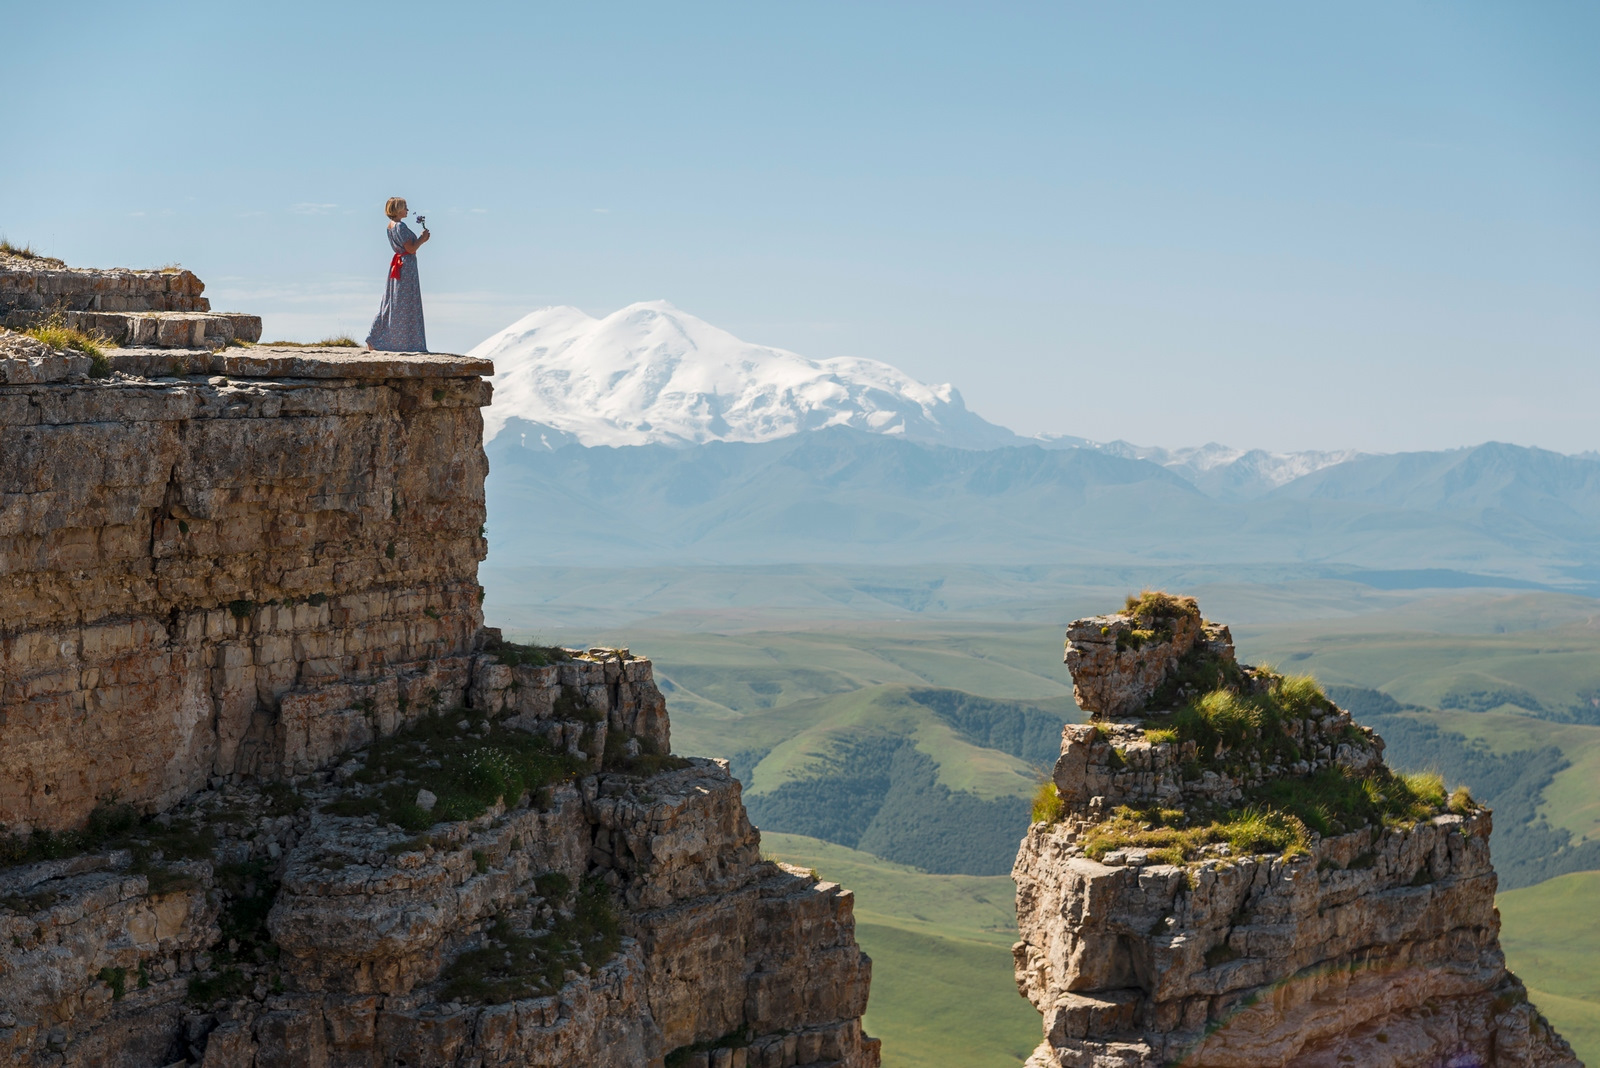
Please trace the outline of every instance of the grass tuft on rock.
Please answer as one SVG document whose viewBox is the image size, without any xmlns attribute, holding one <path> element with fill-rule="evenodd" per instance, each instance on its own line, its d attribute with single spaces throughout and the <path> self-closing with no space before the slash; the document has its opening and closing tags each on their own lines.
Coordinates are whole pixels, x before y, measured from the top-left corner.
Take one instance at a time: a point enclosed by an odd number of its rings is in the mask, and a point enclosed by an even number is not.
<svg viewBox="0 0 1600 1068">
<path fill-rule="evenodd" d="M 689 760 L 674 755 L 661 753 L 656 740 L 646 737 L 637 737 L 639 752 L 633 756 L 628 754 L 629 737 L 622 732 L 613 730 L 607 733 L 602 764 L 605 770 L 622 774 L 647 778 L 669 771 L 677 770 L 689 766 Z"/>
<path fill-rule="evenodd" d="M 112 346 L 112 342 L 103 336 L 91 335 L 67 325 L 64 317 L 58 313 L 52 315 L 44 321 L 21 332 L 59 351 L 75 351 L 91 357 L 91 377 L 99 378 L 108 377 L 113 371 L 105 350 Z"/>
<path fill-rule="evenodd" d="M 1277 779 L 1263 785 L 1257 792 L 1263 802 L 1298 819 L 1324 837 L 1347 833 L 1365 826 L 1406 827 L 1445 811 L 1448 801 L 1442 777 L 1435 773 L 1396 774 L 1383 766 L 1361 775 L 1344 768 L 1326 768 L 1310 776 Z"/>
<path fill-rule="evenodd" d="M 47 256 L 37 250 L 30 244 L 18 245 L 4 237 L 0 237 L 0 255 L 40 261 L 41 265 L 49 265 L 64 266 L 64 262 L 59 259 Z"/>
<path fill-rule="evenodd" d="M 284 340 L 277 340 L 259 343 L 266 347 L 336 347 L 359 348 L 364 346 L 348 335 L 335 335 L 311 342 L 303 342 Z"/>
<path fill-rule="evenodd" d="M 544 666 L 572 660 L 572 653 L 557 646 L 525 645 L 502 640 L 493 640 L 485 646 L 484 651 L 496 657 L 501 663 L 511 667 L 524 666 Z"/>
<path fill-rule="evenodd" d="M 1040 783 L 1033 797 L 1031 812 L 1032 822 L 1057 823 L 1066 815 L 1066 802 L 1061 798 L 1053 781 L 1048 779 Z"/>
<path fill-rule="evenodd" d="M 1117 807 L 1110 818 L 1090 830 L 1083 845 L 1086 856 L 1099 861 L 1115 849 L 1143 849 L 1160 862 L 1175 865 L 1200 858 L 1206 846 L 1227 844 L 1234 854 L 1280 854 L 1290 857 L 1310 852 L 1310 835 L 1304 823 L 1284 812 L 1253 806 L 1229 812 L 1213 819 L 1192 819 L 1183 809 Z"/>
<path fill-rule="evenodd" d="M 1128 595 L 1122 614 L 1145 619 L 1200 618 L 1200 612 L 1196 598 L 1174 595 L 1161 591 L 1145 589 L 1139 595 Z"/>
<path fill-rule="evenodd" d="M 466 711 L 453 710 L 429 714 L 370 747 L 363 769 L 357 772 L 341 797 L 322 806 L 325 813 L 344 816 L 374 816 L 416 834 L 438 823 L 475 818 L 499 802 L 513 808 L 525 796 L 584 773 L 588 765 L 580 758 L 554 751 L 546 738 L 499 724 L 457 727 Z M 431 811 L 422 809 L 415 801 L 423 788 L 438 798 Z"/>
<path fill-rule="evenodd" d="M 1298 748 L 1288 729 L 1289 724 L 1318 712 L 1331 715 L 1335 707 L 1310 675 L 1283 677 L 1259 672 L 1252 680 L 1235 667 L 1238 674 L 1234 685 L 1214 688 L 1191 700 L 1167 716 L 1150 716 L 1146 739 L 1176 742 L 1194 742 L 1202 754 L 1243 747 L 1299 760 Z M 1257 692 L 1246 692 L 1250 685 L 1258 687 Z"/>
<path fill-rule="evenodd" d="M 96 806 L 82 828 L 57 832 L 36 830 L 31 834 L 0 838 L 0 867 L 71 857 L 100 850 L 127 849 L 132 853 L 134 872 L 150 877 L 152 894 L 185 888 L 168 878 L 163 866 L 178 860 L 209 858 L 214 840 L 209 828 L 192 820 L 145 818 L 132 805 L 113 802 Z"/>
</svg>

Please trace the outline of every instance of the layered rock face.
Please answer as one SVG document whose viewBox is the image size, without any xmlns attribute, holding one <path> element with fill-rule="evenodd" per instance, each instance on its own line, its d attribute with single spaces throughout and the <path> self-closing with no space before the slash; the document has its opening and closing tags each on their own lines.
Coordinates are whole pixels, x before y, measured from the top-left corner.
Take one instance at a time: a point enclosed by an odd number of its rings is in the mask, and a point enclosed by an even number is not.
<svg viewBox="0 0 1600 1068">
<path fill-rule="evenodd" d="M 191 272 L 176 267 L 152 270 L 70 268 L 58 260 L 34 256 L 0 255 L 0 324 L 17 330 L 51 320 L 119 344 L 166 347 L 222 347 L 236 341 L 257 342 L 262 334 L 260 317 L 236 312 L 212 312 L 203 282 Z"/>
<path fill-rule="evenodd" d="M 434 692 L 447 704 L 460 700 L 481 615 L 475 568 L 485 553 L 480 406 L 488 401 L 487 364 L 453 356 L 365 359 L 336 352 L 231 350 L 196 354 L 218 373 L 86 379 L 76 355 L 27 360 L 29 384 L 0 384 L 0 701 L 0 821 L 14 832 L 75 826 L 108 797 L 163 809 L 216 776 L 305 772 L 399 718 L 401 704 L 420 710 Z M 138 366 L 150 355 L 112 353 L 113 366 Z"/>
<path fill-rule="evenodd" d="M 1489 847 L 1490 813 L 1459 792 L 1447 800 L 1438 786 L 1393 776 L 1382 763 L 1382 742 L 1308 683 L 1237 665 L 1226 629 L 1202 622 L 1194 603 L 1168 599 L 1146 610 L 1076 621 L 1068 631 L 1067 659 L 1090 724 L 1067 726 L 1055 775 L 1057 818 L 1031 826 L 1014 867 L 1021 939 L 1014 948 L 1018 989 L 1043 1014 L 1045 1038 L 1028 1063 L 1035 1068 L 1154 1068 L 1159 1065 L 1439 1068 L 1578 1065 L 1570 1049 L 1531 1005 L 1500 952 Z"/>
<path fill-rule="evenodd" d="M 485 551 L 480 406 L 488 401 L 487 365 L 461 357 L 253 347 L 114 350 L 109 377 L 89 378 L 89 360 L 9 338 L 0 349 L 0 785 L 0 1063 L 24 1065 L 387 1066 L 876 1066 L 879 1045 L 861 1032 L 871 966 L 856 944 L 849 891 L 765 860 L 725 762 L 670 757 L 670 726 L 649 662 L 624 650 L 569 651 L 511 646 L 481 624 L 476 568 Z"/>
</svg>

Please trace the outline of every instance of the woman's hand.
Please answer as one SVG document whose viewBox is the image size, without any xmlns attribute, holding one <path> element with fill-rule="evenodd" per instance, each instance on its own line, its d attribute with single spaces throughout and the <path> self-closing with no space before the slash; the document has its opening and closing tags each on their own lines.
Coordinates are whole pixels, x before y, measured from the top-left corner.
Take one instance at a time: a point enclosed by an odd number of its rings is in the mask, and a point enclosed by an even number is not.
<svg viewBox="0 0 1600 1068">
<path fill-rule="evenodd" d="M 431 237 L 431 232 L 424 228 L 418 240 L 411 242 L 407 242 L 404 246 L 405 253 L 409 255 L 414 255 L 422 244 L 426 243 Z"/>
</svg>

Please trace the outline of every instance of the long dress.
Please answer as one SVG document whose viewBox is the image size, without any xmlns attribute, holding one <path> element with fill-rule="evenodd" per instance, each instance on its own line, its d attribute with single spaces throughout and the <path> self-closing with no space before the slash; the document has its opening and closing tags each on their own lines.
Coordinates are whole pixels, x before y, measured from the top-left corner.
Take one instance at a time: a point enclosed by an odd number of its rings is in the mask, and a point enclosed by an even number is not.
<svg viewBox="0 0 1600 1068">
<path fill-rule="evenodd" d="M 425 327 L 420 291 L 420 281 L 415 254 L 405 254 L 404 248 L 407 243 L 416 241 L 416 235 L 401 221 L 388 229 L 388 238 L 398 263 L 398 271 L 392 266 L 381 305 L 365 343 L 375 350 L 402 352 L 426 352 Z"/>
</svg>

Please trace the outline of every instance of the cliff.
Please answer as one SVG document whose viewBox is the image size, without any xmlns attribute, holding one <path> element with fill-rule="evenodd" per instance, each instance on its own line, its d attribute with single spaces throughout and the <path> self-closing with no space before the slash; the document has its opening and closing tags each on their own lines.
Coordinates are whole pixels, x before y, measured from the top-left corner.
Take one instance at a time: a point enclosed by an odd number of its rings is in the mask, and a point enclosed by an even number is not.
<svg viewBox="0 0 1600 1068">
<path fill-rule="evenodd" d="M 725 762 L 670 757 L 670 725 L 648 661 L 624 651 L 513 646 L 482 625 L 477 567 L 485 552 L 481 407 L 489 401 L 489 363 L 459 356 L 240 345 L 255 324 L 219 328 L 191 274 L 86 271 L 0 263 L 0 310 L 14 326 L 49 321 L 117 336 L 87 316 L 116 314 L 141 346 L 80 354 L 0 331 L 0 900 L 0 1062 L 22 1065 L 363 1065 L 874 1066 L 878 1044 L 860 1031 L 871 966 L 854 942 L 851 894 L 813 875 L 765 861 Z M 196 314 L 187 334 L 140 326 Z"/>
<path fill-rule="evenodd" d="M 1014 948 L 1018 988 L 1044 1016 L 1044 1040 L 1027 1063 L 1033 1068 L 1154 1068 L 1159 1065 L 1450 1068 L 1473 1066 L 1577 1066 L 1571 1050 L 1536 1011 L 1500 953 L 1489 845 L 1491 814 L 1462 791 L 1447 795 L 1437 776 L 1396 776 L 1382 762 L 1383 741 L 1328 700 L 1308 677 L 1290 678 L 1236 663 L 1228 629 L 1203 620 L 1193 600 L 1146 594 L 1122 613 L 1075 621 L 1068 630 L 1066 661 L 1090 723 L 1065 727 L 1060 757 L 1015 864 L 1020 940 Z"/>
</svg>

